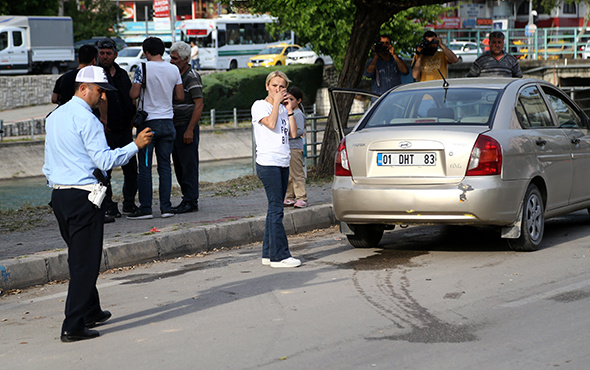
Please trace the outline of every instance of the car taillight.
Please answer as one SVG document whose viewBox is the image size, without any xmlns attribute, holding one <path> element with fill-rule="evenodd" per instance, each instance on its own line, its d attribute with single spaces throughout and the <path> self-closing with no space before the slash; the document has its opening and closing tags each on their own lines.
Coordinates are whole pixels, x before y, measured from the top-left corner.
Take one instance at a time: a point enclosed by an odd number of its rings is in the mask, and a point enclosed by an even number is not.
<svg viewBox="0 0 590 370">
<path fill-rule="evenodd" d="M 492 138 L 484 135 L 480 135 L 477 140 L 472 150 L 467 170 L 465 176 L 476 176 L 499 175 L 501 174 L 502 160 L 502 153 L 500 144 Z"/>
<path fill-rule="evenodd" d="M 335 176 L 352 176 L 350 169 L 346 148 L 346 137 L 340 143 L 337 150 L 335 161 Z"/>
</svg>

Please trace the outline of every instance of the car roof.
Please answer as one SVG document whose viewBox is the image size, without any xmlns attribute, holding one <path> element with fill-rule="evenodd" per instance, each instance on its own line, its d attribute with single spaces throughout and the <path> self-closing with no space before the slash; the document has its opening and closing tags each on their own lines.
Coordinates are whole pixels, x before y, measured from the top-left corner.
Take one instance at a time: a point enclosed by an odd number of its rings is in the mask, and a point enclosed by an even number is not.
<svg viewBox="0 0 590 370">
<path fill-rule="evenodd" d="M 512 84 L 524 85 L 524 84 L 533 82 L 536 83 L 546 83 L 545 81 L 534 79 L 506 78 L 504 77 L 479 77 L 475 78 L 467 78 L 447 79 L 449 89 L 450 88 L 457 88 L 461 87 L 466 88 L 474 88 L 472 87 L 482 88 L 503 89 Z M 434 80 L 432 81 L 418 82 L 410 84 L 404 84 L 399 86 L 395 89 L 396 91 L 407 90 L 412 90 L 443 87 L 443 80 Z"/>
</svg>

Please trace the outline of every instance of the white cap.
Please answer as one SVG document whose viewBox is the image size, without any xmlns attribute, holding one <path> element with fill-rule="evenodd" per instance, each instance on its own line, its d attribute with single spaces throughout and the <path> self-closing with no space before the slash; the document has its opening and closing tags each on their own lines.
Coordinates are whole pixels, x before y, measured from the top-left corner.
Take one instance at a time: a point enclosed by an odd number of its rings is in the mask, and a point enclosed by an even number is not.
<svg viewBox="0 0 590 370">
<path fill-rule="evenodd" d="M 84 83 L 92 83 L 106 90 L 116 90 L 116 88 L 109 84 L 106 74 L 103 68 L 98 66 L 88 66 L 83 68 L 77 73 L 76 77 L 75 82 Z"/>
</svg>

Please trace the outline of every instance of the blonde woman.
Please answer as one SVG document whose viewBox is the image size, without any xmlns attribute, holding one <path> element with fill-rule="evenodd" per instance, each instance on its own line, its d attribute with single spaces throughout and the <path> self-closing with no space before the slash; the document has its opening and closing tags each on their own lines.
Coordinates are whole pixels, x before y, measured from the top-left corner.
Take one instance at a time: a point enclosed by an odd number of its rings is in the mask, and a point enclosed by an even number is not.
<svg viewBox="0 0 590 370">
<path fill-rule="evenodd" d="M 268 208 L 265 227 L 262 252 L 262 265 L 269 265 L 274 268 L 290 268 L 300 266 L 302 261 L 292 257 L 289 251 L 287 238 L 283 223 L 284 212 L 283 203 L 288 184 L 290 156 L 289 137 L 296 137 L 297 131 L 297 126 L 293 111 L 287 100 L 287 87 L 290 81 L 282 71 L 273 71 L 266 77 L 266 89 L 268 94 L 265 99 L 256 101 L 251 108 L 253 129 L 256 143 L 256 166 L 257 174 L 264 186 L 268 202 Z"/>
</svg>

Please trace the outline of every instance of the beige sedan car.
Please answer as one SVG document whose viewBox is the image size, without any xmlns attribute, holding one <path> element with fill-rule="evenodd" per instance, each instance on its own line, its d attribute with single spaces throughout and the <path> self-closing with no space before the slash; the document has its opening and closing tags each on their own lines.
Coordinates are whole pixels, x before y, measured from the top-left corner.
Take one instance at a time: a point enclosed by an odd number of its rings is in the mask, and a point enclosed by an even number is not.
<svg viewBox="0 0 590 370">
<path fill-rule="evenodd" d="M 536 250 L 542 241 L 545 219 L 551 217 L 590 207 L 590 123 L 586 115 L 570 98 L 554 85 L 539 80 L 495 78 L 448 79 L 448 85 L 438 81 L 402 85 L 383 95 L 341 142 L 337 151 L 332 195 L 335 214 L 350 243 L 356 247 L 373 247 L 379 244 L 384 231 L 397 225 L 418 224 L 495 225 L 514 250 L 525 251 Z"/>
</svg>

